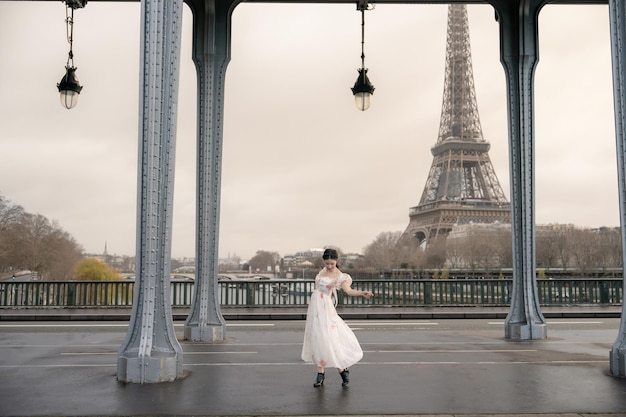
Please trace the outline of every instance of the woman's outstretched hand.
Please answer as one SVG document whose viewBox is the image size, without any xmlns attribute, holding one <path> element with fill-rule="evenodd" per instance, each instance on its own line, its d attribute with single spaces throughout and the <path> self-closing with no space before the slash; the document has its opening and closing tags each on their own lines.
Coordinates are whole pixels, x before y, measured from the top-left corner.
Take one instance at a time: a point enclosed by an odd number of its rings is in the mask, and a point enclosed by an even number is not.
<svg viewBox="0 0 626 417">
<path fill-rule="evenodd" d="M 370 299 L 373 295 L 373 293 L 369 291 L 363 291 L 363 297 L 367 298 L 365 299 Z"/>
</svg>

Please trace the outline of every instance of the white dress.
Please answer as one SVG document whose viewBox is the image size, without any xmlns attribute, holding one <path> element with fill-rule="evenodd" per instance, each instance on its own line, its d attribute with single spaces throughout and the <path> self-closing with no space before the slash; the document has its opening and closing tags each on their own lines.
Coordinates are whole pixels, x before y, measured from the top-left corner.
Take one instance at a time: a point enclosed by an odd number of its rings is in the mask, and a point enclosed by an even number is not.
<svg viewBox="0 0 626 417">
<path fill-rule="evenodd" d="M 336 299 L 336 289 L 340 289 L 343 282 L 347 281 L 350 286 L 353 280 L 348 274 L 342 273 L 339 277 L 335 278 L 316 276 L 315 283 L 315 289 L 312 293 L 307 312 L 303 346 L 301 356 L 304 361 L 311 362 L 320 367 L 332 367 L 340 369 L 348 368 L 359 361 L 364 355 L 356 337 L 352 331 L 337 313 L 333 299 L 333 294 Z"/>
</svg>

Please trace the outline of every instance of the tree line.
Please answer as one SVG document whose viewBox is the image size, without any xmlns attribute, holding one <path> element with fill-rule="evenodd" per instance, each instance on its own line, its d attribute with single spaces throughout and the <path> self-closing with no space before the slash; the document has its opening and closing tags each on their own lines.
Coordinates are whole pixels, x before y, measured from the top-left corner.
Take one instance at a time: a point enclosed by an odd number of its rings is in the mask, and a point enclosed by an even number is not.
<svg viewBox="0 0 626 417">
<path fill-rule="evenodd" d="M 82 259 L 83 249 L 70 234 L 63 230 L 56 221 L 52 221 L 40 214 L 29 213 L 20 206 L 12 203 L 0 194 L 0 271 L 18 271 L 23 270 L 36 271 L 39 279 L 53 279 L 66 280 L 72 278 L 75 265 Z"/>
<path fill-rule="evenodd" d="M 419 269 L 443 268 L 491 271 L 512 268 L 513 264 L 512 249 L 512 238 L 510 226 L 497 228 L 483 227 L 470 228 L 462 237 L 440 239 L 430 243 L 425 247 L 417 248 L 417 242 L 402 241 L 402 232 L 385 232 L 378 235 L 375 240 L 364 248 L 363 267 L 378 270 L 383 270 L 396 268 Z M 576 269 L 582 272 L 592 270 L 621 267 L 623 263 L 622 254 L 621 233 L 619 228 L 601 228 L 597 229 L 581 228 L 571 225 L 549 226 L 537 226 L 535 243 L 536 267 L 546 269 Z"/>
<path fill-rule="evenodd" d="M 6 276 L 14 276 L 21 271 L 28 271 L 39 280 L 69 280 L 73 279 L 94 280 L 113 280 L 122 278 L 114 270 L 102 262 L 92 258 L 84 258 L 82 246 L 67 232 L 56 221 L 52 221 L 40 214 L 29 213 L 20 206 L 12 203 L 0 194 L 0 271 Z"/>
<path fill-rule="evenodd" d="M 370 243 L 364 247 L 362 255 L 352 257 L 347 261 L 340 247 L 329 245 L 339 251 L 341 268 L 349 270 L 382 271 L 397 269 L 411 269 L 415 270 L 444 268 L 491 271 L 512 268 L 512 243 L 510 226 L 497 228 L 487 227 L 473 227 L 460 237 L 435 240 L 420 246 L 417 241 L 402 239 L 402 232 L 382 232 Z M 39 280 L 102 279 L 116 279 L 120 276 L 109 267 L 92 259 L 85 259 L 82 246 L 55 221 L 51 221 L 42 215 L 30 213 L 0 195 L 0 271 L 4 275 L 23 270 L 36 272 Z M 538 226 L 536 230 L 536 264 L 538 268 L 577 269 L 581 271 L 621 267 L 623 263 L 620 228 L 589 229 L 576 227 L 572 225 Z M 274 271 L 277 265 L 282 273 L 290 269 L 278 252 L 261 250 L 244 265 L 220 265 L 220 270 L 239 269 L 263 272 Z M 320 256 L 312 256 L 308 260 L 308 269 L 319 270 L 324 266 Z"/>
<path fill-rule="evenodd" d="M 480 227 L 470 228 L 462 237 L 450 238 L 440 238 L 422 246 L 416 241 L 404 239 L 402 232 L 382 232 L 370 243 L 363 248 L 362 256 L 342 263 L 344 252 L 337 246 L 327 246 L 339 250 L 341 269 L 373 272 L 400 269 L 422 270 L 442 268 L 489 271 L 495 271 L 509 269 L 513 267 L 512 246 L 512 238 L 510 224 L 500 228 Z M 570 225 L 536 227 L 536 267 L 544 269 L 575 269 L 581 272 L 622 267 L 622 257 L 621 234 L 619 228 L 603 228 L 597 229 L 581 228 Z M 274 265 L 280 265 L 280 270 L 284 272 L 287 268 L 278 252 L 261 250 L 242 267 L 261 272 L 274 269 Z M 320 257 L 311 255 L 307 260 L 310 269 L 320 270 L 324 265 Z"/>
</svg>

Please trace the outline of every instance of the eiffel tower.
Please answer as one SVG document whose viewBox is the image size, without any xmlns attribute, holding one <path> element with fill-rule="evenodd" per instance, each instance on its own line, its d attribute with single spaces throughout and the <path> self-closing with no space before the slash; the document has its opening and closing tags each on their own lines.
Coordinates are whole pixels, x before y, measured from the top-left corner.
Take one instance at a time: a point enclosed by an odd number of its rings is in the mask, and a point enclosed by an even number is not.
<svg viewBox="0 0 626 417">
<path fill-rule="evenodd" d="M 449 4 L 448 9 L 446 58 L 443 103 L 438 138 L 431 151 L 434 158 L 419 204 L 409 210 L 410 221 L 402 237 L 416 239 L 418 244 L 427 244 L 435 239 L 446 236 L 455 224 L 472 223 L 510 222 L 510 205 L 503 192 L 488 154 L 491 145 L 484 139 L 479 118 L 473 78 L 467 10 L 465 4 Z"/>
</svg>

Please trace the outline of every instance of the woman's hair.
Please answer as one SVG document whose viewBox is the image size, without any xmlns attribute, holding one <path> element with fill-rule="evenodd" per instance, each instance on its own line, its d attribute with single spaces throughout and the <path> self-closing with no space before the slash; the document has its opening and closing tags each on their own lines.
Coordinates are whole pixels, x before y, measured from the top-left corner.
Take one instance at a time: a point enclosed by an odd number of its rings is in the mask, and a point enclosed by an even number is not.
<svg viewBox="0 0 626 417">
<path fill-rule="evenodd" d="M 329 259 L 338 260 L 338 254 L 337 250 L 333 249 L 325 249 L 325 250 L 322 256 L 322 259 L 325 260 Z"/>
</svg>

